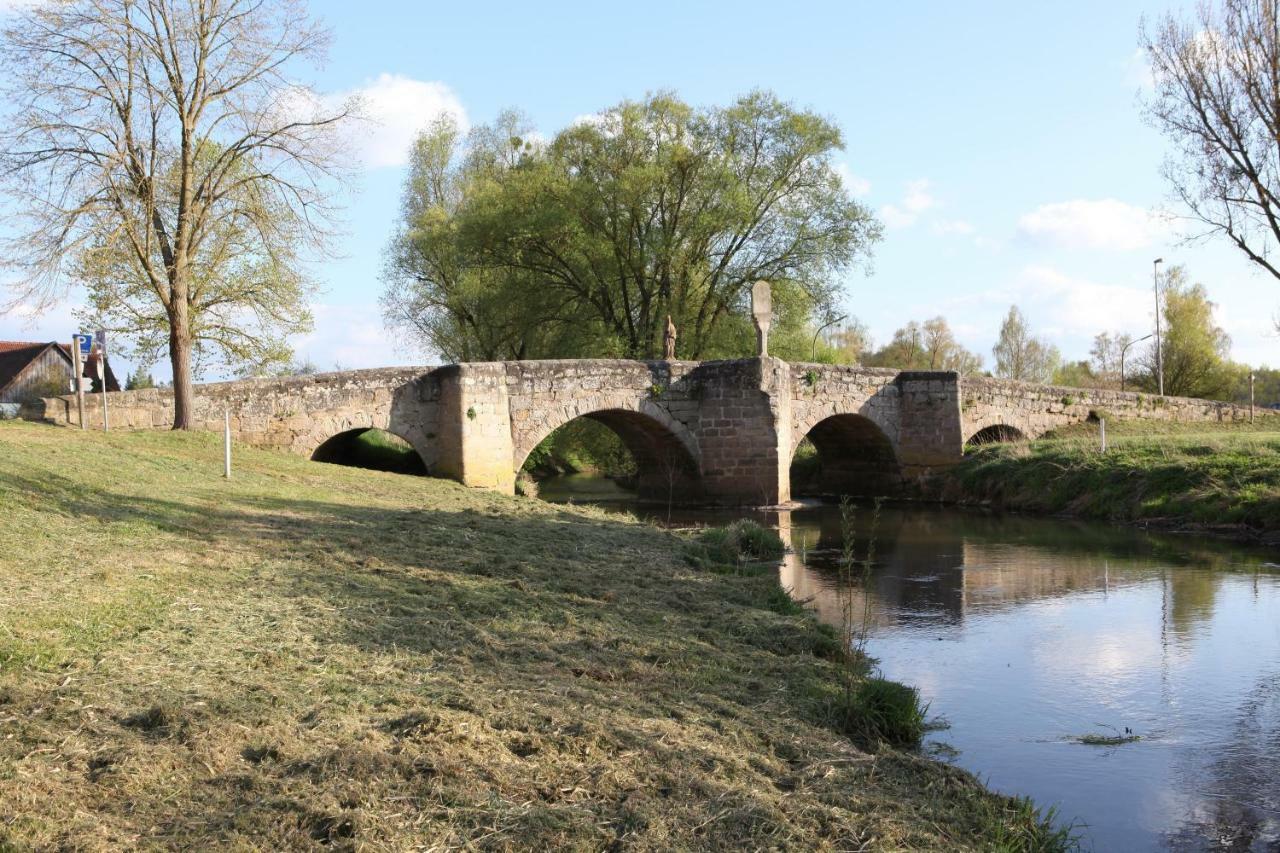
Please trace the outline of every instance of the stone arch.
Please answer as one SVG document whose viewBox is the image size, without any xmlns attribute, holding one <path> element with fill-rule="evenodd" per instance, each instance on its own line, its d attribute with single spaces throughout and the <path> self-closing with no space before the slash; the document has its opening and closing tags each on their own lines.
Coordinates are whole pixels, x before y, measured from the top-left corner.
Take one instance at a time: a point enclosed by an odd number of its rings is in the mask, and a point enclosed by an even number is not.
<svg viewBox="0 0 1280 853">
<path fill-rule="evenodd" d="M 798 448 L 802 440 L 807 438 L 817 451 L 817 465 L 802 478 L 798 473 L 792 483 L 792 494 L 848 495 L 864 497 L 891 496 L 899 493 L 903 479 L 902 467 L 891 434 L 872 417 L 866 414 L 848 412 L 825 415 L 799 434 L 794 445 Z"/>
<path fill-rule="evenodd" d="M 514 447 L 514 470 L 519 473 L 532 450 L 556 429 L 579 418 L 587 418 L 601 424 L 616 434 L 635 460 L 637 471 L 637 491 L 642 498 L 666 500 L 672 496 L 679 501 L 695 500 L 701 496 L 699 447 L 690 430 L 661 407 L 646 398 L 629 403 L 615 399 L 603 400 L 588 398 L 557 408 L 555 416 L 540 421 L 536 429 L 526 430 Z"/>
<path fill-rule="evenodd" d="M 393 423 L 389 413 L 377 410 L 354 416 L 348 415 L 326 417 L 323 413 L 311 420 L 310 429 L 296 436 L 293 445 L 293 451 L 314 461 L 327 461 L 316 457 L 338 450 L 342 444 L 372 429 L 381 430 L 403 440 L 413 448 L 422 463 L 422 473 L 434 476 L 433 457 L 426 452 L 431 448 L 426 447 L 413 429 L 403 429 Z"/>
<path fill-rule="evenodd" d="M 1025 441 L 1027 437 L 1023 430 L 1006 423 L 992 423 L 974 431 L 966 438 L 965 446 L 973 446 L 994 443 Z"/>
<path fill-rule="evenodd" d="M 387 430 L 375 427 L 358 427 L 335 434 L 319 444 L 310 456 L 312 461 L 423 476 L 430 474 L 425 460 L 415 447 L 405 438 Z M 408 454 L 399 455 L 393 447 L 380 452 L 374 447 L 360 443 L 360 438 L 371 432 L 379 432 L 399 438 L 404 442 Z"/>
</svg>

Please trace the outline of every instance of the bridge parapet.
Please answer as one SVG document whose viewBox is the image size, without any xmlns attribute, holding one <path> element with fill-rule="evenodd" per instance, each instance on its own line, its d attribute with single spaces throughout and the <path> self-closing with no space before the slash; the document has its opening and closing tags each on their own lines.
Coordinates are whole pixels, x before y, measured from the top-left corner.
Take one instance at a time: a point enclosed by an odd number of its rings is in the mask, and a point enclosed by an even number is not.
<svg viewBox="0 0 1280 853">
<path fill-rule="evenodd" d="M 915 372 L 785 362 L 768 358 L 701 362 L 643 362 L 620 360 L 529 361 L 379 369 L 198 385 L 193 418 L 197 429 L 222 430 L 224 410 L 229 412 L 237 441 L 327 459 L 316 450 L 332 438 L 379 427 L 410 441 L 432 475 L 452 477 L 469 486 L 509 491 L 530 452 L 554 430 L 577 418 L 591 418 L 616 432 L 636 459 L 641 496 L 666 500 L 766 505 L 784 503 L 792 496 L 791 464 L 796 446 L 809 437 L 820 458 L 819 489 L 834 494 L 887 494 L 906 481 L 922 480 L 960 459 L 966 442 L 987 433 L 1003 437 L 1035 437 L 1051 429 L 1095 417 L 1204 421 L 1242 420 L 1246 408 L 1207 401 L 959 377 L 951 372 Z M 172 392 L 163 388 L 110 394 L 111 423 L 117 428 L 168 428 L 172 422 Z M 44 400 L 43 418 L 58 423 L 76 425 L 76 402 L 71 396 Z M 86 406 L 90 425 L 101 424 L 101 404 L 95 394 Z"/>
<path fill-rule="evenodd" d="M 1063 386 L 1042 385 L 984 377 L 966 377 L 963 383 L 961 410 L 963 440 L 967 442 L 987 431 L 994 431 L 1003 426 L 1015 429 L 1019 437 L 1036 438 L 1054 429 L 1085 421 L 1106 418 L 1117 420 L 1132 419 L 1190 422 L 1242 422 L 1249 418 L 1249 407 L 1209 400 L 1100 389 L 1085 389 Z"/>
</svg>

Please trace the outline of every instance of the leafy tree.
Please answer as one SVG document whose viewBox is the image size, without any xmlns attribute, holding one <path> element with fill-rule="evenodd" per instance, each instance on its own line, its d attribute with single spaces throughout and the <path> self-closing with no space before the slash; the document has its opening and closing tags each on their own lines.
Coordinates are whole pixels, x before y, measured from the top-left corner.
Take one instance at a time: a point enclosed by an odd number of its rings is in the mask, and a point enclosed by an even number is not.
<svg viewBox="0 0 1280 853">
<path fill-rule="evenodd" d="M 1231 339 L 1213 320 L 1214 303 L 1209 301 L 1206 288 L 1201 284 L 1192 284 L 1183 266 L 1174 266 L 1168 271 L 1162 295 L 1162 312 L 1164 323 L 1162 346 L 1165 394 L 1221 400 L 1230 395 L 1236 383 L 1235 373 L 1229 359 Z M 1156 351 L 1153 345 L 1148 351 L 1144 360 L 1146 375 L 1142 380 L 1147 388 L 1154 389 L 1156 385 Z"/>
<path fill-rule="evenodd" d="M 1061 361 L 1057 348 L 1031 335 L 1021 311 L 1015 305 L 1010 308 L 1001 327 L 998 340 L 992 351 L 996 360 L 995 374 L 1003 378 L 1031 382 L 1044 383 L 1051 380 Z"/>
<path fill-rule="evenodd" d="M 819 341 L 816 359 L 820 362 L 847 365 L 861 364 L 868 356 L 873 344 L 869 330 L 858 318 L 854 317 L 834 329 L 824 340 Z"/>
<path fill-rule="evenodd" d="M 1104 387 L 1099 378 L 1094 372 L 1089 361 L 1082 360 L 1061 364 L 1055 369 L 1051 380 L 1052 384 L 1083 388 L 1099 388 Z"/>
<path fill-rule="evenodd" d="M 967 350 L 957 342 L 944 317 L 939 316 L 921 323 L 913 321 L 895 331 L 890 342 L 867 358 L 867 365 L 905 369 L 928 370 L 952 370 L 965 374 L 974 374 L 981 370 L 982 357 Z"/>
<path fill-rule="evenodd" d="M 48 305 L 73 282 L 88 286 L 91 312 L 134 337 L 143 354 L 166 348 L 174 374 L 175 430 L 191 426 L 193 361 L 208 348 L 233 362 L 275 360 L 285 355 L 283 337 L 308 325 L 301 306 L 306 287 L 298 253 L 306 247 L 323 252 L 336 179 L 344 174 L 336 133 L 351 107 L 329 110 L 292 76 L 299 63 L 320 58 L 328 33 L 308 19 L 302 0 L 225 0 L 211 4 L 180 0 L 63 0 L 26 6 L 15 15 L 0 44 L 11 107 L 1 145 L 6 188 L 22 215 L 8 255 L 23 273 L 18 296 Z"/>
<path fill-rule="evenodd" d="M 1209 232 L 1224 235 L 1254 263 L 1280 279 L 1275 250 L 1280 247 L 1280 33 L 1276 0 L 1223 0 L 1201 3 L 1193 21 L 1169 14 L 1152 29 L 1144 27 L 1142 42 L 1150 58 L 1156 88 L 1147 109 L 1154 124 L 1173 141 L 1178 155 L 1167 163 L 1166 173 L 1180 199 Z"/>
<path fill-rule="evenodd" d="M 156 383 L 150 372 L 145 372 L 140 368 L 128 375 L 126 383 L 125 390 L 134 390 L 151 389 L 157 387 Z"/>
<path fill-rule="evenodd" d="M 1247 405 L 1249 401 L 1249 373 L 1254 373 L 1254 398 L 1256 406 L 1265 407 L 1280 407 L 1280 369 L 1274 369 L 1264 366 L 1254 369 L 1242 366 L 1239 370 L 1232 398 L 1235 402 Z"/>
<path fill-rule="evenodd" d="M 827 120 L 757 91 L 724 108 L 694 109 L 669 93 L 620 104 L 563 130 L 546 144 L 535 144 L 526 122 L 513 112 L 463 138 L 447 121 L 430 129 L 415 146 L 400 228 L 390 246 L 384 306 L 388 320 L 447 358 L 518 358 L 589 355 L 653 358 L 659 353 L 667 314 L 679 328 L 678 354 L 685 359 L 750 353 L 754 340 L 749 314 L 749 286 L 759 278 L 773 282 L 776 323 L 770 342 L 778 353 L 812 343 L 804 338 L 807 319 L 830 302 L 841 273 L 866 257 L 881 231 L 870 212 L 850 197 L 830 159 L 843 144 L 839 130 Z"/>
</svg>

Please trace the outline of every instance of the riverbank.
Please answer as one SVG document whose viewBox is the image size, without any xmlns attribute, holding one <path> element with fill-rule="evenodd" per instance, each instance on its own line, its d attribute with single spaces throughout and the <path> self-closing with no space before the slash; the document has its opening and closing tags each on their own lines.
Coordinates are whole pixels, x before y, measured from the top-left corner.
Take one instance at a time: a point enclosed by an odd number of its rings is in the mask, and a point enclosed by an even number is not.
<svg viewBox="0 0 1280 853">
<path fill-rule="evenodd" d="M 1219 535 L 1280 545 L 1280 424 L 1272 417 L 1253 426 L 1136 423 L 1120 422 L 1109 426 L 1107 453 L 1101 452 L 1096 425 L 1082 424 L 1035 441 L 991 445 L 970 449 L 962 463 L 950 470 L 941 490 L 944 499 L 960 503 L 983 504 L 1006 510 L 1097 519 Z"/>
<path fill-rule="evenodd" d="M 603 513 L 472 491 L 449 482 L 312 463 L 286 455 L 237 448 L 235 477 L 223 481 L 218 436 L 162 433 L 93 433 L 3 422 L 0 435 L 0 848 L 305 848 L 317 844 L 387 850 L 414 847 L 540 848 L 1057 849 L 1026 804 L 989 793 L 969 774 L 890 747 L 860 748 L 834 730 L 840 665 L 816 654 L 830 647 L 830 634 L 780 596 L 776 573 L 713 571 L 688 559 L 688 540 Z"/>
</svg>

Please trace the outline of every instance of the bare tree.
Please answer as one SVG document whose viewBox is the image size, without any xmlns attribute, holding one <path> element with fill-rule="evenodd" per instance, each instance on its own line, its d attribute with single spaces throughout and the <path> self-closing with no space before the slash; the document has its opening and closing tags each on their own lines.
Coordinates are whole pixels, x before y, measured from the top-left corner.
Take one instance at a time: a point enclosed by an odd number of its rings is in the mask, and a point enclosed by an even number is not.
<svg viewBox="0 0 1280 853">
<path fill-rule="evenodd" d="M 1062 360 L 1057 348 L 1032 335 L 1021 311 L 1015 304 L 1010 309 L 1002 324 L 997 342 L 992 350 L 996 360 L 995 373 L 1002 378 L 1039 383 L 1048 383 Z"/>
<path fill-rule="evenodd" d="M 352 103 L 326 109 L 323 100 L 288 76 L 299 63 L 322 58 L 329 34 L 309 18 L 301 0 L 63 0 L 26 7 L 3 32 L 0 55 L 11 111 L 0 139 L 0 175 L 20 219 L 7 258 L 23 272 L 17 299 L 48 307 L 77 283 L 86 285 L 97 313 L 139 314 L 136 331 L 166 327 L 175 394 L 175 430 L 191 427 L 193 346 L 244 347 L 255 337 L 298 330 L 298 311 L 304 311 L 300 248 L 322 250 L 333 220 L 335 183 L 345 178 L 339 126 L 353 111 Z"/>
<path fill-rule="evenodd" d="M 1280 266 L 1273 253 L 1280 240 L 1280 35 L 1277 0 L 1224 0 L 1217 4 L 1202 2 L 1194 19 L 1184 20 L 1168 15 L 1152 31 L 1144 26 L 1142 42 L 1150 57 L 1155 84 L 1154 95 L 1147 106 L 1152 122 L 1176 144 L 1178 155 L 1167 162 L 1165 171 L 1178 197 L 1211 234 L 1223 234 L 1250 259 L 1278 279 Z"/>
</svg>

